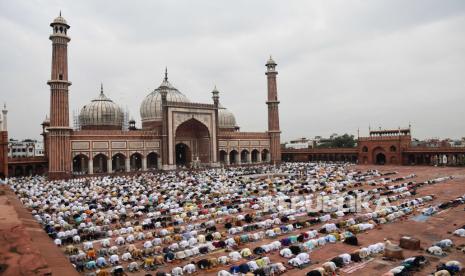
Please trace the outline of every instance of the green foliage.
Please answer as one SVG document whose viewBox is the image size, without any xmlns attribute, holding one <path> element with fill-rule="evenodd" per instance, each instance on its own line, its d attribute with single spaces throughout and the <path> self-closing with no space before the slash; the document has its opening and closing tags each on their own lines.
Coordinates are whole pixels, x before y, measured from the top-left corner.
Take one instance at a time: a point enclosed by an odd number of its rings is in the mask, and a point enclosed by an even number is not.
<svg viewBox="0 0 465 276">
<path fill-rule="evenodd" d="M 345 134 L 344 135 L 338 136 L 332 139 L 328 139 L 322 142 L 318 147 L 319 148 L 354 148 L 356 144 L 356 141 L 353 135 Z"/>
</svg>

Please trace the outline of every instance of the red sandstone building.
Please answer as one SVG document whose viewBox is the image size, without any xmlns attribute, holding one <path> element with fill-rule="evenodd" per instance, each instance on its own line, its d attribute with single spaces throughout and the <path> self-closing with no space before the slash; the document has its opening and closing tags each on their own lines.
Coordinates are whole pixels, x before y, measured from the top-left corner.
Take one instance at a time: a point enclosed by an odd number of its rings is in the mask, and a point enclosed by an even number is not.
<svg viewBox="0 0 465 276">
<path fill-rule="evenodd" d="M 370 131 L 369 137 L 359 137 L 357 147 L 353 148 L 319 148 L 297 149 L 283 149 L 283 161 L 329 161 L 354 162 L 359 164 L 398 165 L 465 165 L 465 148 L 445 146 L 437 147 L 420 147 L 412 145 L 411 128 L 406 129 L 388 130 L 382 130 Z"/>
</svg>

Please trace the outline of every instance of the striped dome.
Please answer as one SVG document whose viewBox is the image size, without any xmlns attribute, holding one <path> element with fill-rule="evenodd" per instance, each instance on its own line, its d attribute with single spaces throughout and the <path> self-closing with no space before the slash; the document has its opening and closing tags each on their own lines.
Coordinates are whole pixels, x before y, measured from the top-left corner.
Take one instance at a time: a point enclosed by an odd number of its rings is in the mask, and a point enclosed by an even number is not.
<svg viewBox="0 0 465 276">
<path fill-rule="evenodd" d="M 238 127 L 236 123 L 236 120 L 234 114 L 227 109 L 221 106 L 220 106 L 218 110 L 218 118 L 219 128 L 226 129 L 234 129 Z"/>
<path fill-rule="evenodd" d="M 167 90 L 167 101 L 176 102 L 190 102 L 188 98 L 173 86 L 168 80 L 165 75 L 165 78 L 160 86 L 145 97 L 140 107 L 140 113 L 142 122 L 158 121 L 162 120 L 162 101 L 160 92 L 163 88 Z"/>
<path fill-rule="evenodd" d="M 91 126 L 105 126 L 118 128 L 122 129 L 123 124 L 124 116 L 122 109 L 115 103 L 104 95 L 102 86 L 101 91 L 99 96 L 81 109 L 79 117 L 80 126 L 84 128 Z"/>
</svg>

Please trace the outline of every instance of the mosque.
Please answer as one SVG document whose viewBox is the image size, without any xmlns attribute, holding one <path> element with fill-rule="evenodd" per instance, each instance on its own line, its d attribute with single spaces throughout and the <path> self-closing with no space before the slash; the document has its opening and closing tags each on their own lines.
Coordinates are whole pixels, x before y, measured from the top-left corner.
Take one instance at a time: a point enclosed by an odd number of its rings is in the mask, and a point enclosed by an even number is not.
<svg viewBox="0 0 465 276">
<path fill-rule="evenodd" d="M 51 79 L 47 82 L 50 87 L 50 116 L 42 123 L 46 158 L 48 162 L 48 173 L 50 178 L 67 178 L 74 174 L 89 174 L 154 170 L 173 170 L 180 166 L 191 168 L 202 167 L 215 167 L 254 163 L 279 163 L 281 159 L 279 117 L 276 78 L 276 64 L 271 57 L 266 63 L 268 120 L 268 132 L 241 132 L 233 113 L 220 103 L 220 93 L 215 87 L 212 92 L 212 103 L 199 103 L 193 102 L 170 82 L 166 71 L 161 84 L 146 96 L 140 106 L 142 129 L 137 129 L 134 120 L 129 121 L 129 127 L 124 129 L 124 113 L 120 106 L 107 96 L 102 86 L 97 97 L 81 108 L 78 118 L 80 129 L 72 129 L 69 120 L 69 88 L 71 84 L 68 74 L 68 45 L 70 41 L 69 32 L 70 26 L 61 15 L 51 22 L 52 60 Z"/>
</svg>

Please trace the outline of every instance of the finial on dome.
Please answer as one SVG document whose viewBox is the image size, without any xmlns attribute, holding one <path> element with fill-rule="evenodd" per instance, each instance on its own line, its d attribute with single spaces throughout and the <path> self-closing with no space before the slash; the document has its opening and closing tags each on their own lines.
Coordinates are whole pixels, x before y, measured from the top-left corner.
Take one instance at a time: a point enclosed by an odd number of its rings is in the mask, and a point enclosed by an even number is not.
<svg viewBox="0 0 465 276">
<path fill-rule="evenodd" d="M 276 63 L 273 59 L 271 53 L 270 56 L 266 64 L 267 66 L 270 65 L 276 65 Z"/>
<path fill-rule="evenodd" d="M 167 67 L 165 67 L 165 74 L 164 81 L 168 81 L 168 74 Z"/>
<path fill-rule="evenodd" d="M 55 26 L 53 25 L 65 25 L 67 30 L 68 29 L 71 27 L 67 24 L 67 22 L 62 16 L 61 9 L 59 12 L 59 16 L 54 19 L 53 22 L 49 25 L 53 27 Z"/>
<path fill-rule="evenodd" d="M 44 124 L 51 122 L 50 121 L 47 113 L 45 116 L 44 122 L 43 120 L 42 124 Z"/>
<path fill-rule="evenodd" d="M 219 90 L 218 92 L 217 88 L 215 84 L 213 91 L 211 92 L 213 96 L 212 97 L 215 105 L 218 106 L 219 104 Z"/>
<path fill-rule="evenodd" d="M 101 82 L 101 89 L 100 94 L 103 95 L 103 82 Z"/>
</svg>

